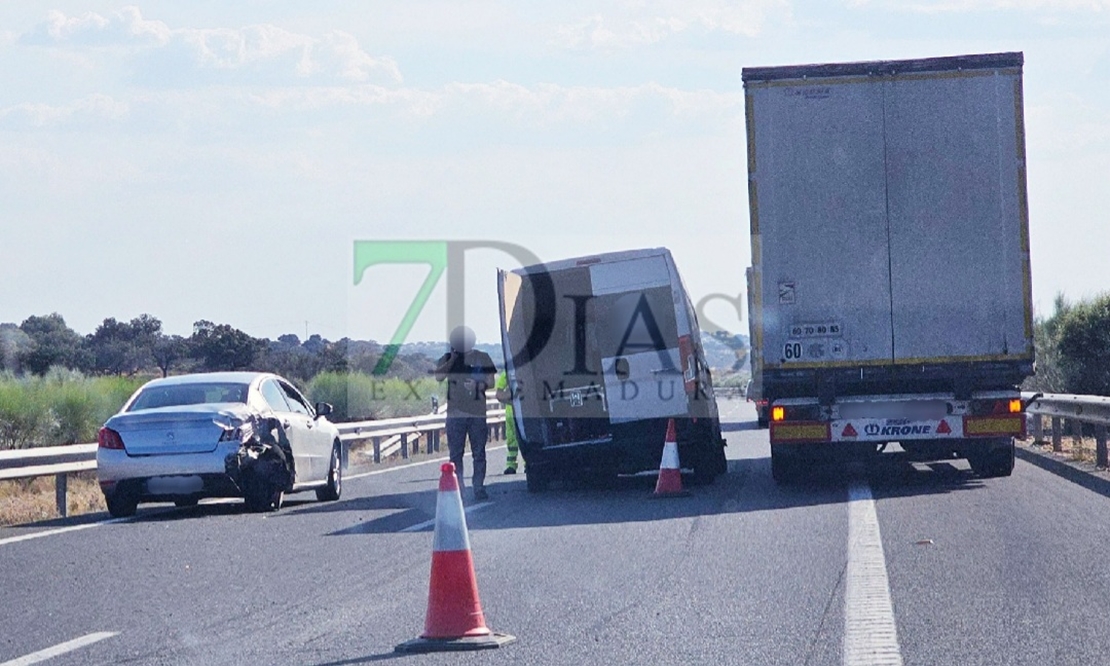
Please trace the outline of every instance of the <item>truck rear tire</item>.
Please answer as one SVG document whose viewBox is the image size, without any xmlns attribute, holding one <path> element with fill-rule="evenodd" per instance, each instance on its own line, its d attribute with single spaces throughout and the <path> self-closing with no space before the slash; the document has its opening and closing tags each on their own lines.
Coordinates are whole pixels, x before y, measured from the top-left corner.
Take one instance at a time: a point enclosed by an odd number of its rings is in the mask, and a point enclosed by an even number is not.
<svg viewBox="0 0 1110 666">
<path fill-rule="evenodd" d="M 788 485 L 797 481 L 799 474 L 800 468 L 797 456 L 787 452 L 778 447 L 771 446 L 771 470 L 773 480 L 779 485 Z"/>
<path fill-rule="evenodd" d="M 986 447 L 981 451 L 968 456 L 968 462 L 973 472 L 981 478 L 997 478 L 1011 476 L 1015 465 L 1014 443 L 1011 439 L 1007 444 L 1000 446 Z"/>
</svg>

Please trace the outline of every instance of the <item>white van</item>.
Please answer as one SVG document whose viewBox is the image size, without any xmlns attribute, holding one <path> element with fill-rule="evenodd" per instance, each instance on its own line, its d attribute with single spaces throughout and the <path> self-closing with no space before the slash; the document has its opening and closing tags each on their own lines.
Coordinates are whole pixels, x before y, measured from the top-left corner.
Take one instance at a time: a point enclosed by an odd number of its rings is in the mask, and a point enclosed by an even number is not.
<svg viewBox="0 0 1110 666">
<path fill-rule="evenodd" d="M 710 371 L 705 361 L 696 314 L 668 249 L 659 248 L 602 254 L 499 272 L 502 337 L 507 372 L 514 391 L 513 405 L 521 451 L 526 461 L 529 490 L 542 490 L 553 478 L 586 473 L 633 473 L 658 468 L 668 419 L 675 418 L 681 466 L 692 469 L 697 482 L 708 482 L 727 469 Z"/>
</svg>

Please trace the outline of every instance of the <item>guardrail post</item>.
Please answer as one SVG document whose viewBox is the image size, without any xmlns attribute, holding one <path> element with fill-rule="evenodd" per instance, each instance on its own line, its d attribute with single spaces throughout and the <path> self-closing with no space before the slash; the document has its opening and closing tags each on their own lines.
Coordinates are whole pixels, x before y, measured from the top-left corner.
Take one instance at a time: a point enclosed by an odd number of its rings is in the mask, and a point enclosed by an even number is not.
<svg viewBox="0 0 1110 666">
<path fill-rule="evenodd" d="M 67 497 L 67 483 L 68 475 L 63 473 L 55 475 L 56 502 L 57 512 L 61 517 L 66 517 L 68 512 Z"/>
<path fill-rule="evenodd" d="M 402 433 L 400 437 L 401 437 L 401 453 L 403 459 L 409 459 L 408 437 L 407 433 Z"/>
<path fill-rule="evenodd" d="M 1057 416 L 1053 416 L 1051 419 L 1051 430 L 1052 448 L 1054 452 L 1062 452 L 1062 436 L 1061 419 Z"/>
<path fill-rule="evenodd" d="M 1044 436 L 1043 417 L 1039 414 L 1029 414 L 1032 421 L 1032 431 L 1034 443 L 1044 445 Z"/>
<path fill-rule="evenodd" d="M 434 429 L 429 431 L 430 443 L 431 443 L 432 451 L 438 453 L 440 449 L 440 432 L 438 429 Z"/>
<path fill-rule="evenodd" d="M 1096 467 L 1104 469 L 1110 466 L 1110 461 L 1108 461 L 1107 442 L 1107 427 L 1103 425 L 1099 425 L 1095 427 L 1096 447 Z"/>
<path fill-rule="evenodd" d="M 378 435 L 372 438 L 373 446 L 373 456 L 375 464 L 381 464 L 381 439 Z"/>
</svg>

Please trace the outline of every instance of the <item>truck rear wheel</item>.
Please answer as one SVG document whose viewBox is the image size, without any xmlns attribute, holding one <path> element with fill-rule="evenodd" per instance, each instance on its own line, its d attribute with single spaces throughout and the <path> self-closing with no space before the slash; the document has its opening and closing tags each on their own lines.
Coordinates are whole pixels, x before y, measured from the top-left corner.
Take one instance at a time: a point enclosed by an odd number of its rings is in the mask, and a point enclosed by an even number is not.
<svg viewBox="0 0 1110 666">
<path fill-rule="evenodd" d="M 1011 476 L 1015 464 L 1014 443 L 1012 439 L 1004 444 L 993 446 L 985 446 L 982 450 L 968 455 L 968 462 L 973 472 L 981 478 L 995 478 Z"/>
<path fill-rule="evenodd" d="M 771 469 L 773 480 L 780 485 L 788 485 L 797 481 L 799 475 L 800 467 L 797 456 L 781 447 L 772 446 L 771 451 Z"/>
</svg>

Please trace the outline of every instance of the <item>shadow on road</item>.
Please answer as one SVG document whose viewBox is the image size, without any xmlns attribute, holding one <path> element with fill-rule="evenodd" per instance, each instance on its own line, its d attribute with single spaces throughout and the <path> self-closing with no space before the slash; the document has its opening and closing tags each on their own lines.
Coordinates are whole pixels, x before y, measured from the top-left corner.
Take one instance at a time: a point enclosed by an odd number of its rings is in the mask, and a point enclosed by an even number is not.
<svg viewBox="0 0 1110 666">
<path fill-rule="evenodd" d="M 721 425 L 721 431 L 724 433 L 756 430 L 760 429 L 757 422 L 753 420 L 754 421 L 744 421 L 722 422 Z"/>
<path fill-rule="evenodd" d="M 393 652 L 386 652 L 362 657 L 358 657 L 336 661 L 319 663 L 317 666 L 354 666 L 360 664 L 372 663 L 376 662 L 416 656 L 418 655 Z"/>
<path fill-rule="evenodd" d="M 609 478 L 587 477 L 564 482 L 543 493 L 528 493 L 523 478 L 494 477 L 488 487 L 493 505 L 469 518 L 471 530 L 489 530 L 656 521 L 717 515 L 772 511 L 846 503 L 849 480 L 858 473 L 869 481 L 877 497 L 902 497 L 941 494 L 979 489 L 983 483 L 969 471 L 945 462 L 922 466 L 896 459 L 876 461 L 859 471 L 856 466 L 830 465 L 815 467 L 798 483 L 780 487 L 771 479 L 769 458 L 751 458 L 729 461 L 729 472 L 710 486 L 689 486 L 691 497 L 653 500 L 654 475 Z M 297 513 L 352 511 L 380 514 L 353 526 L 329 534 L 335 536 L 399 532 L 435 517 L 435 490 L 358 498 L 332 503 L 308 506 Z"/>
</svg>

